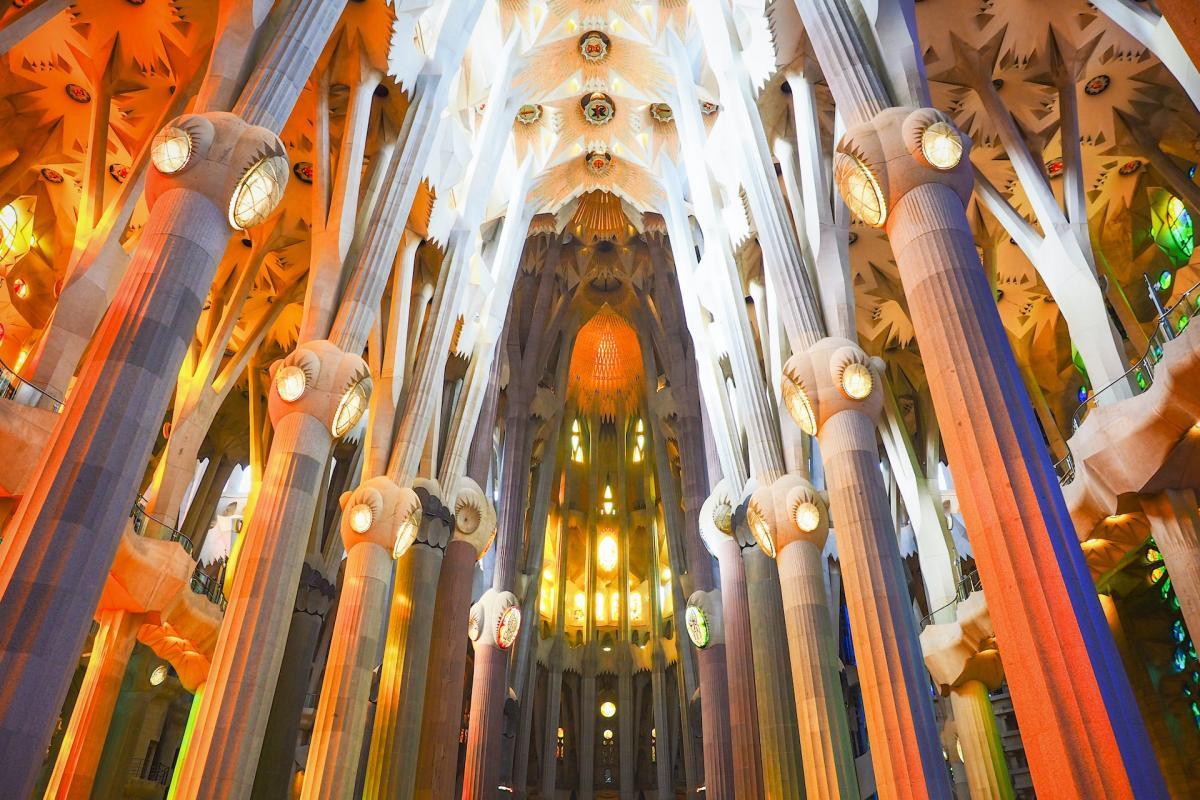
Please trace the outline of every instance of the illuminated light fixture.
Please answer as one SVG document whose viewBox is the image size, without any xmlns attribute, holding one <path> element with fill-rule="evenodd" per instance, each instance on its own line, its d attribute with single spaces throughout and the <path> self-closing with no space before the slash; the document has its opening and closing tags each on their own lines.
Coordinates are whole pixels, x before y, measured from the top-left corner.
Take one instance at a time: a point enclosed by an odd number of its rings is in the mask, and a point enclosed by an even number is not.
<svg viewBox="0 0 1200 800">
<path fill-rule="evenodd" d="M 751 503 L 747 509 L 747 522 L 758 544 L 768 556 L 774 557 L 776 553 L 771 527 L 761 513 L 755 503 Z"/>
<path fill-rule="evenodd" d="M 515 642 L 519 633 L 521 622 L 521 613 L 518 607 L 511 606 L 502 613 L 497 626 L 496 637 L 498 645 L 501 649 L 509 649 Z"/>
<path fill-rule="evenodd" d="M 711 639 L 711 634 L 707 618 L 703 610 L 696 606 L 688 606 L 685 615 L 685 624 L 689 638 L 695 647 L 702 649 L 707 647 Z"/>
<path fill-rule="evenodd" d="M 370 392 L 370 379 L 366 378 L 356 382 L 344 393 L 337 406 L 331 428 L 333 435 L 339 438 L 351 430 L 358 422 L 367 408 Z"/>
<path fill-rule="evenodd" d="M 349 513 L 349 525 L 352 530 L 357 533 L 362 534 L 366 533 L 371 527 L 374 521 L 374 512 L 370 505 L 363 503 L 358 503 L 352 507 Z"/>
<path fill-rule="evenodd" d="M 611 535 L 604 535 L 598 544 L 597 549 L 597 556 L 599 565 L 604 572 L 611 572 L 616 568 L 618 560 L 618 547 L 616 539 Z"/>
<path fill-rule="evenodd" d="M 603 732 L 603 737 L 606 742 L 611 742 L 613 738 L 614 734 L 611 729 L 605 729 Z"/>
<path fill-rule="evenodd" d="M 149 681 L 152 686 L 158 686 L 164 683 L 169 673 L 169 666 L 166 664 L 160 664 L 150 673 Z"/>
<path fill-rule="evenodd" d="M 611 701 L 604 701 L 600 707 L 601 716 L 607 719 L 611 719 L 615 716 L 617 709 L 616 705 Z"/>
<path fill-rule="evenodd" d="M 873 227 L 882 227 L 887 217 L 887 208 L 882 189 L 876 177 L 867 165 L 857 158 L 846 153 L 838 153 L 835 164 L 835 180 L 847 205 L 854 214 L 866 224 Z"/>
<path fill-rule="evenodd" d="M 938 121 L 926 128 L 921 137 L 922 153 L 927 162 L 939 170 L 951 170 L 960 163 L 963 153 L 963 143 L 957 132 L 951 125 L 944 121 Z"/>
<path fill-rule="evenodd" d="M 600 511 L 601 514 L 607 516 L 616 516 L 616 509 L 611 484 L 606 484 L 603 495 L 603 499 Z"/>
<path fill-rule="evenodd" d="M 557 731 L 557 738 L 561 739 L 565 738 L 565 733 L 564 728 L 558 726 Z"/>
<path fill-rule="evenodd" d="M 151 147 L 151 159 L 154 166 L 160 173 L 170 175 L 182 171 L 190 162 L 193 154 L 194 146 L 191 135 L 181 128 L 169 126 L 163 129 L 154 137 Z"/>
<path fill-rule="evenodd" d="M 855 362 L 847 365 L 842 372 L 841 379 L 841 389 L 848 398 L 855 400 L 864 400 L 869 396 L 873 388 L 873 377 L 868 367 L 864 364 Z"/>
<path fill-rule="evenodd" d="M 791 378 L 785 373 L 782 384 L 782 391 L 785 404 L 790 415 L 796 424 L 806 433 L 812 436 L 816 435 L 817 427 L 814 409 L 805 391 L 799 383 Z"/>
<path fill-rule="evenodd" d="M 397 528 L 392 554 L 394 559 L 398 559 L 403 556 L 416 540 L 419 530 L 422 512 L 421 508 L 416 508 Z"/>
<path fill-rule="evenodd" d="M 554 576 L 552 568 L 546 568 L 543 572 L 543 578 L 548 581 L 552 581 Z"/>
<path fill-rule="evenodd" d="M 307 385 L 306 375 L 301 367 L 293 364 L 284 366 L 277 371 L 275 378 L 276 389 L 281 399 L 287 402 L 293 402 L 299 399 L 305 392 Z"/>
<path fill-rule="evenodd" d="M 272 213 L 282 198 L 288 165 L 286 157 L 272 155 L 261 159 L 251 166 L 237 183 L 230 200 L 228 215 L 231 226 L 238 230 L 245 230 L 262 222 Z"/>
<path fill-rule="evenodd" d="M 797 505 L 794 514 L 795 521 L 800 530 L 807 533 L 811 533 L 817 529 L 820 523 L 821 517 L 820 509 L 813 503 L 809 501 L 804 501 Z"/>
<path fill-rule="evenodd" d="M 671 580 L 672 574 L 670 567 L 664 567 L 661 571 L 661 578 L 663 582 L 667 582 Z"/>
</svg>

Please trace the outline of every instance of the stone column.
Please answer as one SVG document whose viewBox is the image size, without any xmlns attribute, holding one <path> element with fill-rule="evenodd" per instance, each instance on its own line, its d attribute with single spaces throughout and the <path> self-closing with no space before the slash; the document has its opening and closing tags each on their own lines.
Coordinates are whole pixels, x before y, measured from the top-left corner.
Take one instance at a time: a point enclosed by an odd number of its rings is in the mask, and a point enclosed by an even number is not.
<svg viewBox="0 0 1200 800">
<path fill-rule="evenodd" d="M 808 482 L 791 474 L 753 493 L 747 513 L 752 529 L 773 537 L 767 548 L 776 550 L 786 622 L 804 771 L 804 792 L 810 800 L 859 797 L 859 789 L 842 690 L 836 636 L 830 615 L 822 559 L 828 531 L 828 520 L 824 502 Z"/>
<path fill-rule="evenodd" d="M 86 671 L 45 795 L 46 799 L 64 800 L 71 798 L 86 800 L 90 796 L 114 708 L 142 619 L 141 615 L 124 609 L 103 609 L 98 614 L 99 629 L 94 637 Z"/>
<path fill-rule="evenodd" d="M 735 794 L 736 777 L 732 746 L 730 697 L 722 616 L 720 590 L 703 591 L 697 590 L 688 598 L 685 614 L 685 627 L 692 645 L 697 648 L 701 678 L 700 695 L 703 737 L 705 785 L 714 797 L 730 798 L 740 796 Z M 720 743 L 727 747 L 723 752 L 715 749 Z M 709 733 L 713 725 L 718 732 L 715 736 Z M 697 620 L 703 622 L 702 630 L 697 624 Z"/>
<path fill-rule="evenodd" d="M 467 632 L 475 648 L 475 674 L 482 677 L 474 682 L 470 703 L 469 728 L 478 736 L 481 730 L 499 738 L 503 730 L 504 701 L 507 694 L 506 664 L 510 647 L 514 644 L 521 622 L 521 613 L 515 594 L 489 589 L 472 609 Z M 484 749 L 468 747 L 463 780 L 463 800 L 489 800 L 496 797 L 499 771 L 498 759 L 487 755 Z M 496 661 L 504 662 L 497 669 Z"/>
<path fill-rule="evenodd" d="M 872 743 L 872 761 L 880 793 L 896 797 L 950 797 L 950 787 L 920 654 L 912 607 L 880 468 L 874 428 L 883 406 L 876 368 L 857 345 L 846 339 L 828 338 L 789 359 L 784 368 L 783 394 L 790 413 L 802 429 L 817 436 L 828 481 L 830 498 L 866 716 Z"/>
<path fill-rule="evenodd" d="M 988 692 L 999 688 L 1005 676 L 994 641 L 983 593 L 976 592 L 957 606 L 957 620 L 951 623 L 930 625 L 920 634 L 926 664 L 933 679 L 950 698 L 958 741 L 961 748 L 971 800 L 1011 799 L 1015 797 Z"/>
<path fill-rule="evenodd" d="M 31 789 L 134 498 L 213 275 L 228 238 L 230 200 L 244 173 L 258 164 L 282 186 L 286 178 L 286 157 L 277 136 L 228 114 L 180 116 L 165 128 L 191 140 L 191 154 L 182 166 L 159 159 L 147 180 L 147 197 L 151 211 L 112 310 L 97 333 L 93 349 L 0 547 L 0 668 L 15 699 L 0 712 L 0 770 L 14 795 L 25 796 Z M 45 619 L 55 619 L 53 626 L 35 623 Z"/>
<path fill-rule="evenodd" d="M 785 613 L 781 595 L 780 577 L 774 560 L 760 547 L 749 547 L 742 550 L 749 606 L 753 611 L 750 616 L 763 770 L 764 790 L 767 797 L 792 797 L 804 794 L 804 784 L 795 698 L 788 651 Z"/>
<path fill-rule="evenodd" d="M 341 535 L 348 555 L 340 590 L 339 602 L 306 764 L 302 798 L 348 797 L 353 794 L 366 727 L 366 715 L 374 666 L 385 616 L 389 581 L 394 559 L 403 557 L 416 538 L 422 507 L 414 491 L 399 486 L 386 477 L 372 478 L 342 497 Z"/>
<path fill-rule="evenodd" d="M 652 645 L 651 685 L 656 754 L 655 764 L 656 772 L 656 789 L 657 797 L 662 798 L 674 796 L 672 765 L 672 744 L 666 684 L 666 658 L 660 640 L 656 637 Z"/>
<path fill-rule="evenodd" d="M 458 735 L 466 668 L 466 652 L 462 641 L 468 632 L 470 601 L 475 565 L 486 549 L 495 530 L 495 514 L 475 484 L 470 482 L 471 491 L 459 492 L 464 501 L 460 510 L 456 499 L 454 538 L 448 544 L 433 606 L 433 630 L 438 632 L 431 640 L 421 723 L 417 759 L 415 796 L 424 800 L 439 800 L 453 795 L 457 771 Z M 474 510 L 479 502 L 482 515 L 480 522 L 472 523 Z"/>
<path fill-rule="evenodd" d="M 289 620 L 325 468 L 335 439 L 353 428 L 366 407 L 369 383 L 367 368 L 360 356 L 344 352 L 330 342 L 318 341 L 302 345 L 272 366 L 269 408 L 275 434 L 258 498 L 237 554 L 225 620 L 215 650 L 203 700 L 178 785 L 180 797 L 241 797 L 250 791 L 284 651 Z"/>
<path fill-rule="evenodd" d="M 550 799 L 556 797 L 557 775 L 557 731 L 560 724 L 561 694 L 562 688 L 564 639 L 560 636 L 555 639 L 550 653 L 547 685 L 542 753 L 541 798 Z"/>
<path fill-rule="evenodd" d="M 632 669 L 631 656 L 628 642 L 622 642 L 618 645 L 617 656 L 618 677 L 617 718 L 619 790 L 622 800 L 632 800 L 634 796 L 635 761 L 636 751 L 635 727 L 634 722 L 637 715 L 633 700 Z"/>
<path fill-rule="evenodd" d="M 1153 538 L 1162 556 L 1180 604 L 1180 609 L 1189 631 L 1200 631 L 1200 517 L 1197 510 L 1197 496 L 1194 490 L 1167 490 L 1155 495 L 1142 497 L 1142 505 L 1150 525 Z"/>
<path fill-rule="evenodd" d="M 728 689 L 732 746 L 736 757 L 733 765 L 737 797 L 760 797 L 764 796 L 755 667 L 751 633 L 750 610 L 746 588 L 746 576 L 739 543 L 734 534 L 733 505 L 726 492 L 725 483 L 721 480 L 700 511 L 700 528 L 705 544 L 718 560 L 725 650 L 728 667 Z"/>
<path fill-rule="evenodd" d="M 579 800 L 590 800 L 594 797 L 595 771 L 596 718 L 597 714 L 596 667 L 598 654 L 596 642 L 593 638 L 587 644 L 581 659 L 581 677 L 578 708 L 579 744 L 577 751 L 579 755 L 579 779 L 578 796 Z M 589 615 L 593 618 L 589 603 Z"/>
</svg>

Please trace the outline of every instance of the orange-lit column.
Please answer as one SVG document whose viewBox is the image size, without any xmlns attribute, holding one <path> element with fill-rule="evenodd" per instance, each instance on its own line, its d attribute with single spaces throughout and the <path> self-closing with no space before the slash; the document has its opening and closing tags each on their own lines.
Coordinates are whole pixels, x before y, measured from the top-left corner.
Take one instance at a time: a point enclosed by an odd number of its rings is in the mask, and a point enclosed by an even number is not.
<svg viewBox="0 0 1200 800">
<path fill-rule="evenodd" d="M 401 558 L 413 543 L 420 523 L 421 507 L 415 492 L 384 477 L 371 478 L 342 498 L 341 534 L 347 555 L 333 631 L 305 769 L 302 798 L 348 797 L 353 795 L 365 733 L 370 690 L 387 604 L 389 580 L 395 558 Z"/>
<path fill-rule="evenodd" d="M 840 676 L 836 637 L 831 619 L 822 560 L 828 533 L 828 515 L 823 500 L 810 483 L 796 475 L 785 475 L 769 486 L 754 491 L 747 509 L 748 524 L 765 552 L 777 554 L 800 736 L 805 796 L 811 800 L 835 800 L 860 796 Z"/>
<path fill-rule="evenodd" d="M 124 527 L 218 261 L 230 235 L 231 198 L 241 191 L 242 177 L 253 168 L 282 192 L 288 161 L 278 137 L 229 113 L 180 116 L 164 129 L 158 150 L 146 186 L 151 211 L 123 282 L 93 342 L 93 349 L 0 546 L 0 672 L 6 680 L 0 694 L 0 771 L 12 796 L 29 796 Z"/>
</svg>

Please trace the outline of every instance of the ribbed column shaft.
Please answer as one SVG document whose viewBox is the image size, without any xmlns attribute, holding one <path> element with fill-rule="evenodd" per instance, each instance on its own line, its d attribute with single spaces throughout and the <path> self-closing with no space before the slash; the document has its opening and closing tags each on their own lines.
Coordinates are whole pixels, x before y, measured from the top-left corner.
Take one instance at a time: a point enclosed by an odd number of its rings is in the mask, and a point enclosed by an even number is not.
<svg viewBox="0 0 1200 800">
<path fill-rule="evenodd" d="M 474 681 L 468 722 L 471 730 L 478 726 L 484 730 L 499 732 L 503 731 L 503 713 L 504 701 L 507 690 L 507 676 L 504 667 L 496 668 L 493 662 L 500 661 L 507 665 L 508 652 L 492 644 L 476 642 L 475 651 L 475 675 L 483 675 L 482 680 Z M 499 765 L 498 759 L 483 749 L 468 747 L 464 768 L 462 800 L 491 800 L 497 796 Z"/>
<path fill-rule="evenodd" d="M 26 798 L 32 791 L 130 511 L 216 267 L 229 235 L 225 212 L 198 193 L 176 187 L 156 199 L 123 282 L 95 337 L 91 356 L 82 367 L 74 389 L 0 544 L 0 688 L 0 772 L 11 795 Z"/>
<path fill-rule="evenodd" d="M 387 602 L 387 592 L 392 563 L 391 554 L 372 542 L 360 542 L 352 546 L 347 557 L 338 602 L 338 606 L 306 763 L 301 799 L 349 797 L 353 795 L 364 736 L 374 663 L 379 647 L 378 637 L 382 629 Z"/>
<path fill-rule="evenodd" d="M 817 433 L 827 477 L 832 515 L 837 533 L 838 552 L 850 619 L 877 786 L 881 798 L 950 798 L 951 792 L 942 754 L 907 585 L 880 470 L 874 422 L 867 416 L 854 410 L 844 410 L 827 419 Z"/>
<path fill-rule="evenodd" d="M 348 0 L 296 0 L 288 11 L 269 47 L 259 60 L 233 111 L 249 123 L 267 128 L 276 133 L 281 132 Z"/>
<path fill-rule="evenodd" d="M 532 661 L 525 669 L 526 674 L 522 689 L 522 701 L 519 708 L 520 715 L 514 751 L 511 783 L 516 798 L 523 798 L 527 796 L 528 772 L 528 764 L 533 741 L 533 728 L 534 692 L 537 680 L 536 662 Z"/>
<path fill-rule="evenodd" d="M 411 798 L 416 780 L 421 727 L 427 692 L 436 600 L 444 559 L 443 551 L 418 540 L 396 563 L 382 669 L 365 784 L 366 797 Z M 441 524 L 427 519 L 422 524 Z"/>
<path fill-rule="evenodd" d="M 765 796 L 769 798 L 791 798 L 805 795 L 796 707 L 787 643 L 787 631 L 778 570 L 775 562 L 758 547 L 743 550 L 749 607 L 755 610 L 750 616 Z"/>
<path fill-rule="evenodd" d="M 750 615 L 745 572 L 739 545 L 733 537 L 726 537 L 718 546 L 717 558 L 719 565 L 727 663 L 731 738 L 735 756 L 733 765 L 737 798 L 762 798 L 764 793 L 755 670 Z"/>
<path fill-rule="evenodd" d="M 726 659 L 726 649 L 724 645 L 711 645 L 698 653 L 703 741 L 704 783 L 706 787 L 706 796 L 716 800 L 733 800 L 735 793 L 734 761 L 732 757 L 734 750 L 730 728 L 728 677 Z"/>
<path fill-rule="evenodd" d="M 297 412 L 284 416 L 276 425 L 270 455 L 253 514 L 243 535 L 228 606 L 212 660 L 204 700 L 198 715 L 189 751 L 183 756 L 177 798 L 241 798 L 250 792 L 282 660 L 310 528 L 313 520 L 324 469 L 334 444 L 328 426 L 314 417 Z"/>
<path fill-rule="evenodd" d="M 98 614 L 99 628 L 95 636 L 85 673 L 66 732 L 62 740 L 51 778 L 44 796 L 48 800 L 87 800 L 91 795 L 100 759 L 119 692 L 142 619 L 141 615 L 123 610 L 105 609 Z"/>
<path fill-rule="evenodd" d="M 636 712 L 633 702 L 632 679 L 629 660 L 623 658 L 619 666 L 618 683 L 618 712 L 617 726 L 619 762 L 619 789 L 622 800 L 632 800 L 634 793 L 635 748 L 634 719 Z"/>
<path fill-rule="evenodd" d="M 658 797 L 670 797 L 674 795 L 674 788 L 672 768 L 673 753 L 665 670 L 665 658 L 662 652 L 660 643 L 656 641 L 653 646 L 655 650 L 651 673 L 651 691 L 655 737 L 655 749 L 656 791 Z"/>
<path fill-rule="evenodd" d="M 584 662 L 581 683 L 579 711 L 579 743 L 578 752 L 580 761 L 579 766 L 579 800 L 592 800 L 594 793 L 595 737 L 597 707 L 597 700 L 594 653 Z"/>
<path fill-rule="evenodd" d="M 455 539 L 448 544 L 434 602 L 433 625 L 438 634 L 431 641 L 424 707 L 424 717 L 421 724 L 415 797 L 425 800 L 440 800 L 453 796 L 457 768 L 459 727 L 466 667 L 466 649 L 463 643 L 466 638 L 471 597 L 472 579 L 477 552 L 472 544 Z"/>
<path fill-rule="evenodd" d="M 1018 719 L 1031 734 L 1023 739 L 1038 794 L 1089 797 L 1163 797 L 1165 789 L 1111 635 L 1096 598 L 1094 587 L 1034 417 L 977 253 L 962 201 L 950 186 L 926 184 L 913 188 L 894 205 L 887 227 L 926 368 L 943 440 L 988 603 Z"/>
<path fill-rule="evenodd" d="M 554 798 L 557 784 L 557 732 L 560 722 L 560 712 L 563 670 L 560 662 L 555 661 L 551 665 L 547 682 L 544 734 L 542 752 L 541 798 Z"/>
<path fill-rule="evenodd" d="M 980 681 L 970 681 L 951 689 L 950 698 L 958 740 L 961 747 L 971 800 L 1009 800 L 1015 796 L 1006 764 L 1004 751 L 988 694 L 987 686 Z"/>
<path fill-rule="evenodd" d="M 800 733 L 805 793 L 808 800 L 854 800 L 860 796 L 840 677 L 836 641 L 830 616 L 819 547 L 807 541 L 795 541 L 783 548 L 777 558 L 786 620 L 792 675 Z"/>
<path fill-rule="evenodd" d="M 1148 518 L 1155 543 L 1162 556 L 1180 605 L 1180 610 L 1189 631 L 1200 631 L 1200 518 L 1197 511 L 1197 499 L 1194 491 L 1172 491 L 1142 498 L 1142 504 Z"/>
<path fill-rule="evenodd" d="M 849 127 L 871 118 L 891 104 L 889 96 L 872 63 L 865 41 L 852 16 L 845 0 L 794 0 L 821 67 L 821 71 L 832 90 L 845 123 Z"/>
</svg>

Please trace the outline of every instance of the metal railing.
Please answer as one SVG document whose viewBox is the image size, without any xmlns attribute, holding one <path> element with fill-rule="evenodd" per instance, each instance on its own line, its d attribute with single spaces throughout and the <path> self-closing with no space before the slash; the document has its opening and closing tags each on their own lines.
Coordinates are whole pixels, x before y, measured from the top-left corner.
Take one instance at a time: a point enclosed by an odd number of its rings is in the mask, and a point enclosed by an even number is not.
<svg viewBox="0 0 1200 800">
<path fill-rule="evenodd" d="M 974 570 L 962 577 L 956 588 L 955 597 L 947 603 L 931 612 L 921 619 L 919 627 L 922 630 L 934 621 L 935 616 L 947 609 L 956 607 L 958 603 L 964 601 L 972 594 L 982 590 L 980 578 L 977 570 Z"/>
<path fill-rule="evenodd" d="M 131 511 L 132 522 L 135 533 L 145 537 L 178 542 L 190 556 L 197 557 L 192 540 L 170 525 L 146 513 L 144 505 L 145 499 L 140 497 Z M 193 592 L 204 596 L 223 610 L 227 607 L 227 599 L 223 593 L 224 568 L 222 567 L 217 576 L 208 575 L 197 563 L 189 585 Z"/>
<path fill-rule="evenodd" d="M 22 378 L 11 368 L 0 359 L 0 397 L 13 400 L 24 405 L 36 407 L 41 406 L 43 400 L 47 401 L 54 412 L 61 413 L 63 406 L 63 402 L 39 387 Z"/>
<path fill-rule="evenodd" d="M 1068 447 L 1066 455 L 1053 464 L 1054 468 L 1060 486 L 1065 486 L 1073 481 L 1075 476 L 1075 468 L 1073 456 Z"/>
<path fill-rule="evenodd" d="M 1155 330 L 1151 336 L 1146 351 L 1121 376 L 1094 392 L 1079 405 L 1072 416 L 1072 428 L 1077 430 L 1091 409 L 1096 406 L 1101 397 L 1106 397 L 1122 384 L 1130 386 L 1136 395 L 1144 392 L 1153 384 L 1155 368 L 1163 356 L 1163 344 L 1179 335 L 1186 329 L 1192 316 L 1200 311 L 1196 301 L 1200 298 L 1200 284 L 1196 284 L 1185 292 L 1171 307 L 1163 311 L 1156 319 Z"/>
<path fill-rule="evenodd" d="M 129 778 L 144 780 L 163 786 L 169 785 L 173 769 L 164 764 L 156 762 L 147 763 L 147 759 L 137 758 L 130 761 L 127 774 Z"/>
</svg>

